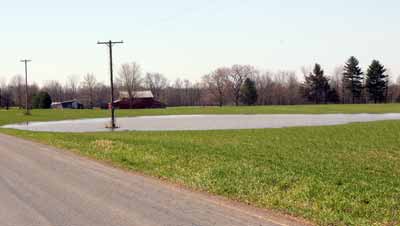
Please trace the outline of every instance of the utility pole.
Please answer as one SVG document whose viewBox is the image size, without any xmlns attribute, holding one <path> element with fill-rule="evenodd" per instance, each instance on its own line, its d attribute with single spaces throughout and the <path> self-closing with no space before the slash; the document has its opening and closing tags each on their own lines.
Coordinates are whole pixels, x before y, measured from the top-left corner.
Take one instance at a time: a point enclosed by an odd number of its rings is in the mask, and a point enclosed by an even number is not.
<svg viewBox="0 0 400 226">
<path fill-rule="evenodd" d="M 28 89 L 28 71 L 27 66 L 28 62 L 31 62 L 31 60 L 30 60 L 24 59 L 26 60 L 21 60 L 25 65 L 25 95 L 26 93 L 25 100 L 25 107 L 26 111 L 25 113 L 26 115 L 30 115 L 30 113 L 28 103 L 28 96 L 29 98 Z"/>
<path fill-rule="evenodd" d="M 111 102 L 110 106 L 111 110 L 111 123 L 109 126 L 109 128 L 113 129 L 117 128 L 115 121 L 115 117 L 114 98 L 114 91 L 113 72 L 113 66 L 112 49 L 113 45 L 118 44 L 123 44 L 123 41 L 115 42 L 111 41 L 105 42 L 99 42 L 96 44 L 107 45 L 109 48 L 110 68 L 110 72 L 111 92 Z"/>
</svg>

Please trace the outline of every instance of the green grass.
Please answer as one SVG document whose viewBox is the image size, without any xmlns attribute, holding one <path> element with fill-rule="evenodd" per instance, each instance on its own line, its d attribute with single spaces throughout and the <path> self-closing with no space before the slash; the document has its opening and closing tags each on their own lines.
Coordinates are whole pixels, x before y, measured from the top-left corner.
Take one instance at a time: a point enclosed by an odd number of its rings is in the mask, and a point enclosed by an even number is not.
<svg viewBox="0 0 400 226">
<path fill-rule="evenodd" d="M 272 209 L 308 219 L 320 225 L 400 225 L 400 121 L 385 121 L 383 122 L 359 123 L 337 126 L 227 131 L 155 132 L 87 133 L 83 134 L 51 133 L 43 133 L 9 130 L 0 130 L 2 132 L 68 149 L 85 156 L 112 163 L 118 166 L 168 180 L 195 189 L 205 191 L 264 208 Z M 381 105 L 377 106 L 350 105 L 346 106 L 295 107 L 275 107 L 227 108 L 175 108 L 164 110 L 130 111 L 120 112 L 120 115 L 166 114 L 235 113 L 326 113 L 339 112 L 343 113 L 368 112 L 373 113 L 400 112 L 400 105 Z M 63 111 L 64 116 L 56 116 L 55 111 L 39 111 L 33 113 L 36 120 L 105 116 L 104 112 L 84 111 L 80 114 L 74 111 Z M 1 124 L 13 123 L 16 117 L 9 113 L 0 112 Z"/>
<path fill-rule="evenodd" d="M 117 116 L 122 117 L 152 115 L 175 115 L 208 114 L 309 114 L 352 113 L 400 113 L 400 104 L 382 104 L 374 105 L 309 105 L 287 106 L 262 106 L 240 107 L 176 107 L 164 109 L 129 110 L 117 110 Z M 23 115 L 23 110 L 12 109 L 8 111 L 0 109 L 0 125 L 11 123 L 25 122 L 30 121 L 42 121 L 57 120 L 72 119 L 109 117 L 109 112 L 105 110 L 32 110 L 32 116 Z"/>
</svg>

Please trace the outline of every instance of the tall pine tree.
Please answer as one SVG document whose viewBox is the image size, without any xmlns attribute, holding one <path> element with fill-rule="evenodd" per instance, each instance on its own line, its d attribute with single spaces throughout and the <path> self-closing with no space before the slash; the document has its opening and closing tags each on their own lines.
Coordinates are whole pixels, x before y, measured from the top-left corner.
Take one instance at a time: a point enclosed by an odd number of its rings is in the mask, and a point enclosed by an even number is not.
<svg viewBox="0 0 400 226">
<path fill-rule="evenodd" d="M 247 78 L 244 83 L 241 89 L 241 102 L 247 105 L 253 105 L 257 102 L 258 96 L 255 82 L 249 78 Z"/>
<path fill-rule="evenodd" d="M 362 92 L 363 86 L 363 73 L 359 65 L 359 63 L 358 59 L 353 56 L 348 59 L 348 60 L 345 64 L 344 68 L 343 77 L 344 86 L 346 90 L 350 91 L 352 100 L 353 105 L 354 104 L 356 99 L 360 98 Z"/>
<path fill-rule="evenodd" d="M 327 103 L 328 99 L 328 93 L 330 88 L 329 85 L 329 80 L 324 74 L 324 72 L 319 64 L 316 64 L 312 73 L 305 77 L 305 82 L 303 86 L 303 93 L 305 97 L 311 101 L 313 101 L 317 104 L 323 102 Z"/>
<path fill-rule="evenodd" d="M 366 85 L 368 92 L 370 100 L 374 101 L 374 103 L 381 102 L 383 102 L 386 98 L 387 91 L 388 85 L 388 80 L 389 76 L 385 74 L 386 70 L 384 66 L 378 61 L 377 60 L 373 60 L 367 72 L 367 76 Z"/>
</svg>

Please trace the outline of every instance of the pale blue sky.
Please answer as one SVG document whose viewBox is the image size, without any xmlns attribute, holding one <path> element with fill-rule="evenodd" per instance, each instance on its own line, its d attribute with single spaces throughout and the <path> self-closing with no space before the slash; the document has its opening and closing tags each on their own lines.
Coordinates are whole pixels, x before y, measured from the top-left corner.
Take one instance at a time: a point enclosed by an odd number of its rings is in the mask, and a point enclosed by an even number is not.
<svg viewBox="0 0 400 226">
<path fill-rule="evenodd" d="M 200 1 L 176 0 L 163 1 L 159 0 L 109 0 L 71 0 L 65 1 L 46 0 L 22 1 L 3 1 L 0 10 L 0 77 L 8 78 L 23 71 L 23 65 L 18 60 L 26 57 L 32 59 L 30 75 L 39 84 L 46 80 L 55 79 L 63 81 L 71 74 L 83 75 L 88 72 L 94 72 L 100 81 L 108 82 L 107 48 L 96 45 L 97 40 L 124 40 L 125 44 L 115 48 L 115 64 L 134 61 L 140 63 L 145 71 L 164 73 L 171 81 L 178 77 L 197 80 L 204 74 L 220 66 L 236 64 L 251 64 L 260 69 L 280 70 L 298 70 L 303 66 L 319 62 L 329 74 L 334 67 L 343 63 L 349 56 L 354 55 L 358 57 L 364 68 L 375 58 L 381 60 L 391 71 L 395 75 L 400 74 L 400 0 L 344 0 L 328 1 L 306 0 L 207 0 Z"/>
</svg>

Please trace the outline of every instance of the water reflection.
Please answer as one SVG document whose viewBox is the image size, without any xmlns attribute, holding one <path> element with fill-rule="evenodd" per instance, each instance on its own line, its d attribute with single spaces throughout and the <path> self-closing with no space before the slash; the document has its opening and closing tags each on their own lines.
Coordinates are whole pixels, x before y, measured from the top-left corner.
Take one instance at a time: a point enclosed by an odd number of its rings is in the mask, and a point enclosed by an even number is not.
<svg viewBox="0 0 400 226">
<path fill-rule="evenodd" d="M 400 120 L 400 114 L 395 113 L 391 114 L 336 114 L 314 115 L 220 115 L 193 115 L 171 116 L 149 116 L 126 118 L 118 118 L 118 128 L 106 128 L 109 123 L 109 118 L 92 119 L 72 120 L 48 122 L 26 122 L 18 124 L 3 126 L 7 128 L 35 131 L 56 132 L 95 132 L 130 131 L 164 131 L 207 130 L 249 129 L 276 128 L 306 126 L 313 126 L 336 125 L 357 122 L 365 122 L 387 120 Z"/>
</svg>

